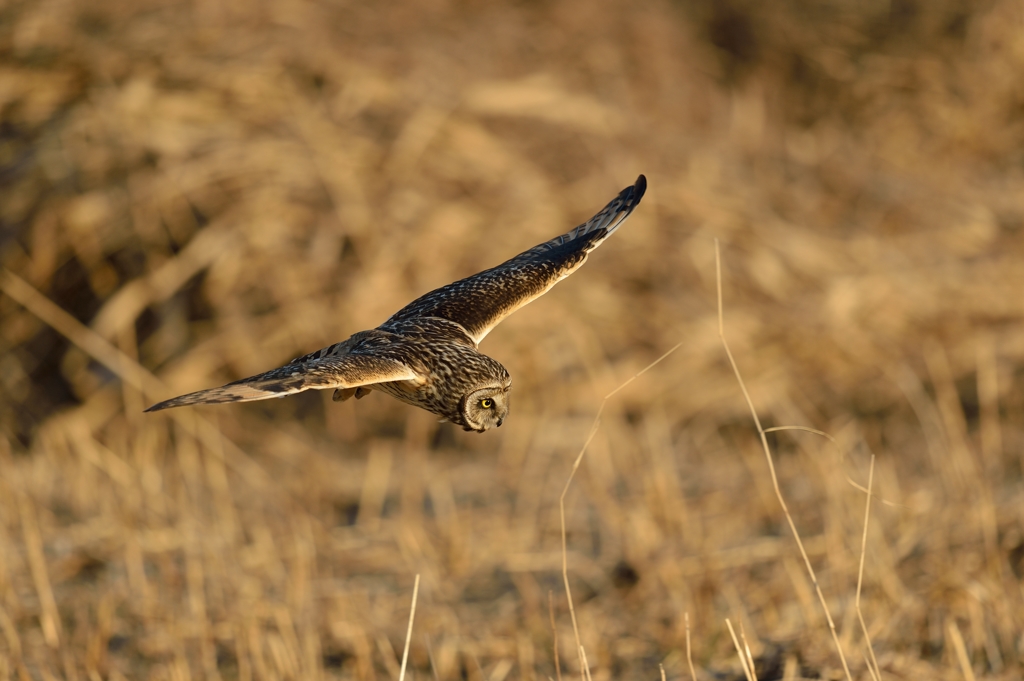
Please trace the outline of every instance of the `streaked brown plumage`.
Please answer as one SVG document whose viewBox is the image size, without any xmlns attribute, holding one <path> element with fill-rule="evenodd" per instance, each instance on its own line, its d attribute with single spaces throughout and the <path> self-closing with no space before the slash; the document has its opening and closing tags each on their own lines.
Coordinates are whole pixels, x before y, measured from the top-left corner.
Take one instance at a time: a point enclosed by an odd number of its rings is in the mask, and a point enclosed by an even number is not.
<svg viewBox="0 0 1024 681">
<path fill-rule="evenodd" d="M 409 404 L 423 408 L 469 430 L 481 432 L 502 424 L 509 411 L 510 376 L 501 364 L 478 351 L 479 342 L 505 317 L 543 294 L 582 265 L 593 251 L 625 221 L 642 199 L 647 185 L 643 174 L 593 218 L 565 234 L 538 245 L 497 266 L 435 290 L 413 301 L 377 328 L 356 333 L 348 339 L 291 361 L 282 367 L 219 387 L 187 394 L 153 405 L 146 412 L 194 404 L 252 401 L 284 396 L 306 390 L 333 388 L 335 401 L 362 397 L 374 388 Z"/>
</svg>

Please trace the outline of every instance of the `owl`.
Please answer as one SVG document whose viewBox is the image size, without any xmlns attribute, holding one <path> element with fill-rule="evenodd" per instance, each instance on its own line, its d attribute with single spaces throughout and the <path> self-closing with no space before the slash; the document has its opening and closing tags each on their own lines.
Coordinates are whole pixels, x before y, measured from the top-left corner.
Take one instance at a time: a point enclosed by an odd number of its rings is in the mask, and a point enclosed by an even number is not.
<svg viewBox="0 0 1024 681">
<path fill-rule="evenodd" d="M 594 217 L 568 232 L 536 246 L 499 265 L 430 292 L 408 304 L 375 329 L 360 331 L 343 341 L 298 358 L 281 367 L 216 388 L 186 394 L 148 407 L 147 412 L 188 405 L 251 401 L 282 397 L 311 389 L 332 389 L 335 402 L 361 398 L 374 389 L 426 410 L 469 431 L 484 432 L 493 427 L 500 427 L 509 414 L 511 378 L 504 366 L 478 350 L 480 343 L 501 320 L 540 296 L 584 264 L 588 256 L 629 217 L 646 192 L 646 178 L 641 174 L 633 185 L 624 189 Z"/>
</svg>

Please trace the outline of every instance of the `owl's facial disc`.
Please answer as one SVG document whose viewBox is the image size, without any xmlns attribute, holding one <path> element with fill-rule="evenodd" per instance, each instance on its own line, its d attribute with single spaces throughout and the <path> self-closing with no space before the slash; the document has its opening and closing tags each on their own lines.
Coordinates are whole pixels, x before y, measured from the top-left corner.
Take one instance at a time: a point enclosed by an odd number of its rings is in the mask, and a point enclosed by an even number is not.
<svg viewBox="0 0 1024 681">
<path fill-rule="evenodd" d="M 500 427 L 509 412 L 509 394 L 511 386 L 495 385 L 478 389 L 468 394 L 463 401 L 463 419 L 465 423 L 464 430 L 482 432 L 494 427 Z"/>
</svg>

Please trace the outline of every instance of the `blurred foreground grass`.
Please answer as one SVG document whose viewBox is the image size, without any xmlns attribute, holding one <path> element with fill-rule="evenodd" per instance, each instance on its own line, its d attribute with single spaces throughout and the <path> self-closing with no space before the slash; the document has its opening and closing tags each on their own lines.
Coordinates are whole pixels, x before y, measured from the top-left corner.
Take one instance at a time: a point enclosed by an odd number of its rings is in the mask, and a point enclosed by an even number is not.
<svg viewBox="0 0 1024 681">
<path fill-rule="evenodd" d="M 602 2 L 319 4 L 290 0 L 202 3 L 49 0 L 8 3 L 0 9 L 0 482 L 0 678 L 280 679 L 397 677 L 414 574 L 423 575 L 409 672 L 417 678 L 555 678 L 547 595 L 553 592 L 563 674 L 579 673 L 560 571 L 558 496 L 603 396 L 681 339 L 681 350 L 612 399 L 567 499 L 569 564 L 581 633 L 594 679 L 686 677 L 684 615 L 688 613 L 701 678 L 742 678 L 724 619 L 742 624 L 761 678 L 841 678 L 840 662 L 776 499 L 744 402 L 717 340 L 713 238 L 722 240 L 727 334 L 765 425 L 804 425 L 833 433 L 841 451 L 805 432 L 773 435 L 781 485 L 818 574 L 855 677 L 869 679 L 854 604 L 864 505 L 869 454 L 878 456 L 861 607 L 885 678 L 989 678 L 1020 679 L 1024 645 L 1024 393 L 1024 13 L 1016 2 L 657 3 Z M 318 393 L 277 401 L 143 416 L 147 403 L 263 370 L 377 324 L 417 294 L 496 263 L 587 218 L 642 171 L 652 187 L 636 215 L 578 274 L 501 325 L 483 346 L 515 376 L 514 412 L 501 432 L 465 434 L 381 395 L 341 405 Z"/>
</svg>

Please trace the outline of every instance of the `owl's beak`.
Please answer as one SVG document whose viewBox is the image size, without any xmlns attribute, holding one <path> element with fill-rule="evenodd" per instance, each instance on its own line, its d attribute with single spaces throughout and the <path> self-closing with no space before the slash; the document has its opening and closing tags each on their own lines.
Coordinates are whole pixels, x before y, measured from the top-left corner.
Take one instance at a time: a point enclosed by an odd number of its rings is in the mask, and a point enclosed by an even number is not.
<svg viewBox="0 0 1024 681">
<path fill-rule="evenodd" d="M 504 419 L 499 419 L 497 422 L 497 427 L 501 427 L 502 424 Z"/>
</svg>

